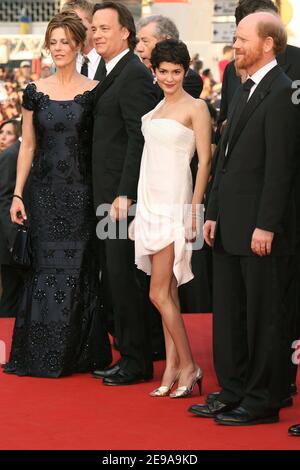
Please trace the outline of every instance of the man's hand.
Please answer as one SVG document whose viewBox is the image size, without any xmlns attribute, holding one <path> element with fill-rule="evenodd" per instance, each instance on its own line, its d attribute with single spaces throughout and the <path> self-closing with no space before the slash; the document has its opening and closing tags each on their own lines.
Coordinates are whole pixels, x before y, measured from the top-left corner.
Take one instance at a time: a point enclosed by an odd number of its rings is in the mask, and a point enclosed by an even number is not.
<svg viewBox="0 0 300 470">
<path fill-rule="evenodd" d="M 256 228 L 253 233 L 251 243 L 251 248 L 253 252 L 254 253 L 259 256 L 265 256 L 270 254 L 271 252 L 272 246 L 272 242 L 274 237 L 274 233 Z"/>
<path fill-rule="evenodd" d="M 126 196 L 118 196 L 113 202 L 111 206 L 110 215 L 113 221 L 118 220 L 126 219 L 127 217 L 129 208 L 132 204 L 132 199 L 128 199 Z"/>
<path fill-rule="evenodd" d="M 214 240 L 215 233 L 216 221 L 207 220 L 204 225 L 203 231 L 204 233 L 204 238 L 207 244 L 212 247 Z"/>
</svg>

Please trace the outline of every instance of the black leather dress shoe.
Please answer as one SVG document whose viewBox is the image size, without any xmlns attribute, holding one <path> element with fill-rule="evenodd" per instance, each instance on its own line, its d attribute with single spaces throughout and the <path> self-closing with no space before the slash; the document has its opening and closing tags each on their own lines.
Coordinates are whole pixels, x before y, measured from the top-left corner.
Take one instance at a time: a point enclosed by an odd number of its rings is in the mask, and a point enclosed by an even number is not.
<svg viewBox="0 0 300 470">
<path fill-rule="evenodd" d="M 233 404 L 229 405 L 223 403 L 216 399 L 215 400 L 208 404 L 199 404 L 193 405 L 187 410 L 190 412 L 198 416 L 203 417 L 212 418 L 218 414 L 219 413 L 231 410 L 234 408 L 236 408 L 237 404 Z"/>
<path fill-rule="evenodd" d="M 217 399 L 218 401 L 220 394 L 220 392 L 214 392 L 207 395 L 206 402 L 208 404 L 210 404 Z M 281 408 L 285 408 L 293 406 L 293 399 L 292 397 L 288 397 L 284 399 L 283 399 L 281 403 Z"/>
<path fill-rule="evenodd" d="M 247 410 L 241 406 L 240 406 L 230 411 L 224 412 L 219 414 L 214 418 L 215 422 L 222 425 L 233 426 L 240 426 L 262 424 L 267 424 L 274 423 L 279 421 L 279 417 L 278 413 L 271 414 L 258 416 L 254 416 Z"/>
<path fill-rule="evenodd" d="M 219 399 L 220 393 L 221 392 L 215 392 L 208 394 L 206 399 L 206 403 L 209 404 L 213 402 L 214 400 Z"/>
<path fill-rule="evenodd" d="M 289 435 L 296 436 L 300 436 L 300 424 L 296 424 L 296 425 L 291 426 L 288 430 Z"/>
<path fill-rule="evenodd" d="M 105 378 L 110 377 L 115 374 L 119 372 L 120 368 L 120 364 L 118 361 L 117 363 L 112 366 L 112 367 L 102 370 L 96 370 L 92 372 L 92 375 L 96 378 Z"/>
<path fill-rule="evenodd" d="M 152 375 L 150 376 L 143 374 L 134 374 L 125 370 L 121 368 L 116 374 L 110 376 L 103 379 L 103 384 L 108 385 L 114 386 L 123 385 L 130 385 L 135 384 L 146 381 L 152 379 Z"/>
</svg>

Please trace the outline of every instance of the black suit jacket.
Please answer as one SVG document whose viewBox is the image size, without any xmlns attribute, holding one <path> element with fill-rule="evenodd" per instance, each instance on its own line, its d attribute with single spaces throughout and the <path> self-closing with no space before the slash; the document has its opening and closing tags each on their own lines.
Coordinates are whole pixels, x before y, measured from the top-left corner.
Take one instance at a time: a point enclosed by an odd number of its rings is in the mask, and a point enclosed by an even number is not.
<svg viewBox="0 0 300 470">
<path fill-rule="evenodd" d="M 202 79 L 199 74 L 192 69 L 190 67 L 184 79 L 183 83 L 183 87 L 185 91 L 193 97 L 195 98 L 199 98 L 203 88 L 203 83 Z"/>
<path fill-rule="evenodd" d="M 97 69 L 94 76 L 94 80 L 101 81 L 100 67 L 101 59 L 100 59 Z"/>
<path fill-rule="evenodd" d="M 272 250 L 273 255 L 293 254 L 294 249 L 295 235 L 295 212 L 292 181 L 296 166 L 297 129 L 298 125 L 298 107 L 292 104 L 292 96 L 291 81 L 277 65 L 262 80 L 250 98 L 228 145 L 228 152 L 225 156 L 231 119 L 239 96 L 235 97 L 228 120 L 228 125 L 222 136 L 220 144 L 217 171 L 210 198 L 206 219 L 218 221 L 217 236 L 220 229 L 223 246 L 227 252 L 237 255 L 254 255 L 251 250 L 251 240 L 254 229 L 258 228 L 275 232 Z"/>
<path fill-rule="evenodd" d="M 282 53 L 277 56 L 278 65 L 279 64 L 283 70 L 291 80 L 300 80 L 300 48 L 291 45 L 287 45 L 285 52 Z"/>
<path fill-rule="evenodd" d="M 12 245 L 14 237 L 16 233 L 16 227 L 10 222 L 10 210 L 16 178 L 16 168 L 18 155 L 20 146 L 20 142 L 18 141 L 10 147 L 0 154 L 0 264 L 9 264 L 11 257 L 9 249 Z"/>
<path fill-rule="evenodd" d="M 241 79 L 237 76 L 234 61 L 231 61 L 226 67 L 224 71 L 222 86 L 220 112 L 218 120 L 218 125 L 221 125 L 227 118 L 229 106 L 233 98 L 236 91 L 239 87 L 241 83 Z"/>
<path fill-rule="evenodd" d="M 133 52 L 128 52 L 118 63 L 99 86 L 96 95 L 96 101 L 94 113 L 93 155 L 93 172 L 94 202 L 96 207 L 102 203 L 112 203 L 117 196 L 125 196 L 135 200 L 137 196 L 137 186 L 139 177 L 140 165 L 144 142 L 141 130 L 141 117 L 155 107 L 157 103 L 156 90 L 148 70 Z"/>
</svg>

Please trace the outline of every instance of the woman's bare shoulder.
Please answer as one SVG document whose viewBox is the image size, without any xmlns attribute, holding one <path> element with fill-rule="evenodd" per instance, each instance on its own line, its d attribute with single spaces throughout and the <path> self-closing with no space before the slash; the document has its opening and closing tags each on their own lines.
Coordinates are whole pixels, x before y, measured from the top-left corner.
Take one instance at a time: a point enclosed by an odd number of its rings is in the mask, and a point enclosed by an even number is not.
<svg viewBox="0 0 300 470">
<path fill-rule="evenodd" d="M 89 90 L 90 91 L 94 89 L 99 83 L 99 81 L 90 79 L 86 77 L 83 76 L 83 78 L 82 85 L 85 90 Z"/>
<path fill-rule="evenodd" d="M 193 98 L 192 98 L 190 102 L 190 111 L 193 116 L 197 115 L 198 116 L 205 116 L 209 113 L 208 108 L 206 101 L 202 99 L 198 98 L 199 99 Z"/>
</svg>

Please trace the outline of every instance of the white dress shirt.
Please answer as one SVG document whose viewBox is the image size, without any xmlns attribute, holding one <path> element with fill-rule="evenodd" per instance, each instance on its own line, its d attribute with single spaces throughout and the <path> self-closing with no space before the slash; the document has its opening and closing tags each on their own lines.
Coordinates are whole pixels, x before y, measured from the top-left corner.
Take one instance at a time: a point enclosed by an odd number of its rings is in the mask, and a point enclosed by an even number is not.
<svg viewBox="0 0 300 470">
<path fill-rule="evenodd" d="M 108 75 L 121 59 L 129 52 L 129 48 L 127 48 L 119 54 L 105 64 L 106 65 L 107 75 Z"/>
<path fill-rule="evenodd" d="M 251 76 L 248 76 L 247 79 L 250 78 L 255 82 L 255 85 L 253 85 L 250 91 L 248 101 L 252 95 L 260 82 L 267 74 L 267 73 L 277 65 L 277 61 L 278 60 L 274 59 L 273 60 L 261 68 L 257 71 Z"/>
<path fill-rule="evenodd" d="M 94 79 L 101 57 L 97 52 L 95 48 L 94 48 L 85 56 L 89 59 L 88 66 L 88 78 L 90 79 Z M 81 73 L 81 68 L 83 64 L 84 60 L 84 57 L 80 52 L 77 57 L 76 64 L 76 68 L 79 73 Z"/>
</svg>

